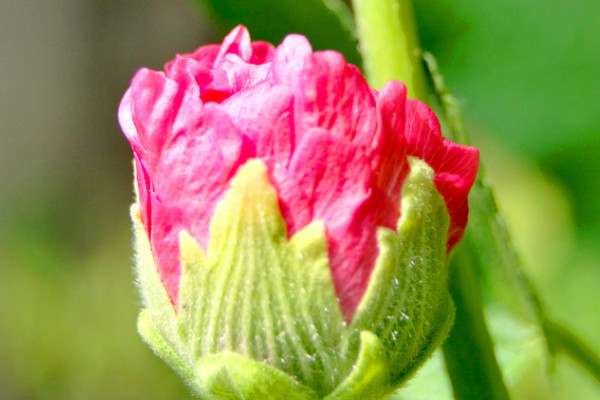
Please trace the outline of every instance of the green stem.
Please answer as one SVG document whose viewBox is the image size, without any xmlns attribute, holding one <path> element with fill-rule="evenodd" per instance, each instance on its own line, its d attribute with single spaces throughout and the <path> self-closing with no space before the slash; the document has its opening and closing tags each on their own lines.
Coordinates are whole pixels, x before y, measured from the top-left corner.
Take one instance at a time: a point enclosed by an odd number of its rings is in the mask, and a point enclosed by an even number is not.
<svg viewBox="0 0 600 400">
<path fill-rule="evenodd" d="M 465 400 L 506 400 L 510 398 L 504 383 L 503 378 L 494 354 L 493 344 L 484 319 L 483 304 L 480 292 L 475 275 L 472 254 L 465 246 L 459 246 L 454 252 L 450 265 L 451 276 L 450 283 L 450 290 L 456 306 L 456 319 L 449 336 L 443 345 L 443 352 L 447 370 L 450 377 L 455 398 Z"/>
<path fill-rule="evenodd" d="M 430 93 L 422 65 L 418 38 L 411 0 L 352 0 L 353 4 L 357 26 L 361 52 L 367 77 L 371 86 L 380 90 L 387 82 L 393 79 L 400 80 L 406 84 L 409 97 L 427 100 Z"/>
<path fill-rule="evenodd" d="M 587 369 L 596 380 L 600 381 L 600 357 L 595 353 L 593 349 L 568 329 L 552 321 L 546 320 L 543 324 L 544 331 L 547 337 L 550 348 L 554 351 L 562 351 Z"/>
</svg>

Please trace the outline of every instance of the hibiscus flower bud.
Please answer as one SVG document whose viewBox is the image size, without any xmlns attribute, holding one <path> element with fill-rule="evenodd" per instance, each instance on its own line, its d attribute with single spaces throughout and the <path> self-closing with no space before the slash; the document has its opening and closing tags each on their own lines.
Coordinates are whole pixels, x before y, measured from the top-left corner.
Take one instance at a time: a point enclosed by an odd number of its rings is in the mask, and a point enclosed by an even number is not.
<svg viewBox="0 0 600 400">
<path fill-rule="evenodd" d="M 446 286 L 448 252 L 461 238 L 468 218 L 467 196 L 478 169 L 478 150 L 444 140 L 434 113 L 420 101 L 407 99 L 405 85 L 393 80 L 379 92 L 370 89 L 360 71 L 335 51 L 313 52 L 305 36 L 290 35 L 276 48 L 265 42 L 251 42 L 247 29 L 236 27 L 220 45 L 203 46 L 192 54 L 178 55 L 160 72 L 144 69 L 137 72 L 119 107 L 119 122 L 134 151 L 137 201 L 131 209 L 135 226 L 137 275 L 144 306 L 137 326 L 144 340 L 185 379 L 201 397 L 220 399 L 378 399 L 402 383 L 443 340 L 453 320 L 454 310 Z"/>
</svg>

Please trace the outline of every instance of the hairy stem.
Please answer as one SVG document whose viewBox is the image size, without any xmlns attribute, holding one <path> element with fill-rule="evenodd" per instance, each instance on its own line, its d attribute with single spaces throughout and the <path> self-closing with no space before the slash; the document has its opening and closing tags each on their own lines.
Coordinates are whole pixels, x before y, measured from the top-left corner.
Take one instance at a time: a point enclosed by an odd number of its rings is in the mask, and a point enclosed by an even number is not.
<svg viewBox="0 0 600 400">
<path fill-rule="evenodd" d="M 484 319 L 483 304 L 474 269 L 474 261 L 468 248 L 460 245 L 453 255 L 450 265 L 451 276 L 450 281 L 450 290 L 456 306 L 456 314 L 455 323 L 447 339 L 442 347 L 447 370 L 451 381 L 455 398 L 467 400 L 509 400 L 509 395 L 504 383 L 502 375 L 495 357 L 493 344 Z"/>
<path fill-rule="evenodd" d="M 430 94 L 422 65 L 418 38 L 411 0 L 352 0 L 359 39 L 359 46 L 363 59 L 364 65 L 369 82 L 372 87 L 379 89 L 389 81 L 396 78 L 406 84 L 409 97 L 419 98 L 426 101 Z"/>
</svg>

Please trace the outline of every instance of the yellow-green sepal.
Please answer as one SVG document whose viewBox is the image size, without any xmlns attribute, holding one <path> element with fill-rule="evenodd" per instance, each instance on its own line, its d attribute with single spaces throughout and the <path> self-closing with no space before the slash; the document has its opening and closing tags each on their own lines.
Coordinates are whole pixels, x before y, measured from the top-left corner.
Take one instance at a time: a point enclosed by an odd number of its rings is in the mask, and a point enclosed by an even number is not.
<svg viewBox="0 0 600 400">
<path fill-rule="evenodd" d="M 201 394 L 207 399 L 222 400 L 246 400 L 250 399 L 273 400 L 287 399 L 292 400 L 318 400 L 316 394 L 309 388 L 299 383 L 283 372 L 263 362 L 253 360 L 233 352 L 226 351 L 221 353 L 209 355 L 200 359 L 195 369 L 198 383 L 202 390 Z"/>
<path fill-rule="evenodd" d="M 317 220 L 288 239 L 276 191 L 270 183 L 265 165 L 259 160 L 250 160 L 239 169 L 212 219 L 208 246 L 204 251 L 189 233 L 182 231 L 180 237 L 181 269 L 178 310 L 174 308 L 160 280 L 138 212 L 132 209 L 137 235 L 137 271 L 145 308 L 140 315 L 139 332 L 155 352 L 177 371 L 203 399 L 239 399 L 287 398 L 341 400 L 382 398 L 401 384 L 445 337 L 453 317 L 453 307 L 446 288 L 446 237 L 448 217 L 443 200 L 435 188 L 432 170 L 423 161 L 411 160 L 411 171 L 404 186 L 398 233 L 382 228 L 378 233 L 380 253 L 367 290 L 350 325 L 346 324 L 342 316 L 331 279 L 324 225 Z"/>
<path fill-rule="evenodd" d="M 387 351 L 377 336 L 367 330 L 360 332 L 360 350 L 352 370 L 346 379 L 331 393 L 323 400 L 374 400 L 383 399 L 387 394 L 393 390 L 390 379 L 390 368 Z"/>
<path fill-rule="evenodd" d="M 389 359 L 390 385 L 397 386 L 406 380 L 446 337 L 454 318 L 454 307 L 447 288 L 447 262 L 446 247 L 449 216 L 443 199 L 435 187 L 433 170 L 424 162 L 415 158 L 409 158 L 411 170 L 403 186 L 401 213 L 397 232 L 384 228 L 379 228 L 378 237 L 380 253 L 367 290 L 360 304 L 350 327 L 357 330 L 368 330 L 378 337 L 386 351 Z"/>
<path fill-rule="evenodd" d="M 137 327 L 138 331 L 144 342 L 148 344 L 154 353 L 162 359 L 181 376 L 185 383 L 198 392 L 198 387 L 194 372 L 179 356 L 167 341 L 163 337 L 155 327 L 148 309 L 143 309 L 138 316 Z"/>
<path fill-rule="evenodd" d="M 356 356 L 344 346 L 348 332 L 338 304 L 330 274 L 327 245 L 323 223 L 314 221 L 289 239 L 279 205 L 278 195 L 270 183 L 265 165 L 259 160 L 250 160 L 240 168 L 230 184 L 230 188 L 216 210 L 211 222 L 209 243 L 205 251 L 188 232 L 182 231 L 180 237 L 181 271 L 177 311 L 172 305 L 161 283 L 149 250 L 150 246 L 137 212 L 132 212 L 137 228 L 138 276 L 146 310 L 139 316 L 142 322 L 149 316 L 152 324 L 140 323 L 141 327 L 152 327 L 140 332 L 156 353 L 179 372 L 194 371 L 194 382 L 190 384 L 198 393 L 206 393 L 208 382 L 203 375 L 207 369 L 198 367 L 204 364 L 206 357 L 216 362 L 215 355 L 226 355 L 228 369 L 234 368 L 231 360 L 254 360 L 278 370 L 300 386 L 310 387 L 318 398 L 330 393 L 348 373 Z M 246 382 L 250 394 L 261 389 Z M 254 370 L 267 372 L 271 369 L 258 368 Z M 265 380 L 257 379 L 256 385 Z"/>
</svg>

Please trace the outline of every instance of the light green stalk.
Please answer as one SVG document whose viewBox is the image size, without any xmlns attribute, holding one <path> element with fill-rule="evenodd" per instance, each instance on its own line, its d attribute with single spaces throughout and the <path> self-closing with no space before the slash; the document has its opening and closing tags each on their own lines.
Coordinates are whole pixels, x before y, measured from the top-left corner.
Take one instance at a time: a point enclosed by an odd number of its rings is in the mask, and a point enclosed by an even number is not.
<svg viewBox="0 0 600 400">
<path fill-rule="evenodd" d="M 450 288 L 457 312 L 454 325 L 449 336 L 443 345 L 443 351 L 446 368 L 451 381 L 454 395 L 456 399 L 472 400 L 508 400 L 510 397 L 506 388 L 495 357 L 493 343 L 486 325 L 483 303 L 478 285 L 473 257 L 473 250 L 461 244 L 454 253 L 450 265 L 451 271 Z"/>
<path fill-rule="evenodd" d="M 406 84 L 409 97 L 426 100 L 429 95 L 429 90 L 422 65 L 419 43 L 411 0 L 353 0 L 359 40 L 359 48 L 363 57 L 364 67 L 371 86 L 380 90 L 387 82 L 393 79 L 400 80 Z"/>
</svg>

